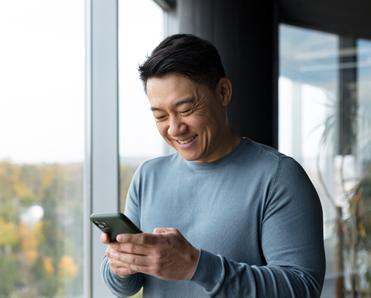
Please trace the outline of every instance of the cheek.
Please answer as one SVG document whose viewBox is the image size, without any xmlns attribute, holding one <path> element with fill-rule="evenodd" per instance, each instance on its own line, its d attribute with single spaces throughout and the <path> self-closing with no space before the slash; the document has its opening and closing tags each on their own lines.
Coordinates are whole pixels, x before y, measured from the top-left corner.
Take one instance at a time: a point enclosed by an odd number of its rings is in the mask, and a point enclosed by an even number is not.
<svg viewBox="0 0 371 298">
<path fill-rule="evenodd" d="M 162 137 L 166 137 L 167 133 L 167 127 L 165 123 L 156 123 L 157 128 L 159 132 Z"/>
<path fill-rule="evenodd" d="M 217 125 L 215 119 L 209 115 L 204 115 L 203 117 L 195 118 L 192 124 L 193 127 L 197 129 L 205 132 L 208 134 L 213 133 L 216 129 Z"/>
<path fill-rule="evenodd" d="M 187 122 L 188 126 L 193 128 L 194 129 L 203 129 L 209 126 L 212 120 L 207 114 L 197 114 L 193 116 L 194 117 L 188 119 Z"/>
</svg>

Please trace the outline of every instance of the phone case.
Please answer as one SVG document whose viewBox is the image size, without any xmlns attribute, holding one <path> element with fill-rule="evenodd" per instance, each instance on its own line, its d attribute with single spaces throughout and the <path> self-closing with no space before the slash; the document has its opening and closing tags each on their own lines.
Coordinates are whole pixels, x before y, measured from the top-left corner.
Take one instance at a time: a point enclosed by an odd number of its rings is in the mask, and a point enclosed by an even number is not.
<svg viewBox="0 0 371 298">
<path fill-rule="evenodd" d="M 116 235 L 123 233 L 142 233 L 124 214 L 120 213 L 113 213 L 101 214 L 97 213 L 90 216 L 90 220 L 100 229 L 104 232 L 110 235 L 111 241 L 116 241 Z"/>
</svg>

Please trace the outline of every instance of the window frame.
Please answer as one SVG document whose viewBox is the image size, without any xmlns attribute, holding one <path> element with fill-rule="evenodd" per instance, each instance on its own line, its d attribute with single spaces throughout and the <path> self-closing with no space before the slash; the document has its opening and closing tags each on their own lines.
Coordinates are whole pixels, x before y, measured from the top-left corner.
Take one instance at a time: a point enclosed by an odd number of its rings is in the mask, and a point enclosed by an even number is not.
<svg viewBox="0 0 371 298">
<path fill-rule="evenodd" d="M 100 275 L 100 267 L 105 248 L 99 241 L 100 232 L 92 227 L 89 220 L 89 215 L 94 212 L 111 212 L 119 209 L 119 159 L 118 90 L 118 0 L 85 0 L 86 12 L 86 110 L 84 181 L 84 277 L 84 297 L 114 297 L 105 285 Z"/>
</svg>

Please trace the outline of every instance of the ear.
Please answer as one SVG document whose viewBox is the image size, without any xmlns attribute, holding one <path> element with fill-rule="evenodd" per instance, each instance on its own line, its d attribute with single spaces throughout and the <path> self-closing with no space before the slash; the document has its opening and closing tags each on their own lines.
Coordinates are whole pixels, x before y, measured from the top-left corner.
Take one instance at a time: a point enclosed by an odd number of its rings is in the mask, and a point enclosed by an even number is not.
<svg viewBox="0 0 371 298">
<path fill-rule="evenodd" d="M 232 84 L 231 82 L 228 78 L 224 77 L 220 79 L 217 85 L 217 92 L 219 96 L 222 101 L 222 104 L 224 107 L 228 106 L 231 100 L 232 96 Z"/>
</svg>

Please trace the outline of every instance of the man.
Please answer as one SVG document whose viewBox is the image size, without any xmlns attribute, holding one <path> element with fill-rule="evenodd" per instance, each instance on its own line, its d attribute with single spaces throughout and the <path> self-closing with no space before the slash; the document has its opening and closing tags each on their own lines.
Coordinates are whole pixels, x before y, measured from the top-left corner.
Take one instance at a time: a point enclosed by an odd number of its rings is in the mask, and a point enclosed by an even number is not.
<svg viewBox="0 0 371 298">
<path fill-rule="evenodd" d="M 108 246 L 102 265 L 102 274 L 107 285 L 116 296 L 132 296 L 143 287 L 145 297 L 319 297 L 323 283 L 325 264 L 322 229 L 322 212 L 318 196 L 305 172 L 294 160 L 279 153 L 274 149 L 255 142 L 247 138 L 241 138 L 228 126 L 227 107 L 232 97 L 232 84 L 225 74 L 218 52 L 212 44 L 192 35 L 179 34 L 168 37 L 158 45 L 139 70 L 159 132 L 166 142 L 176 150 L 175 154 L 147 161 L 136 171 L 127 196 L 125 214 L 145 233 L 139 234 L 122 234 L 117 237 L 117 242 L 110 243 L 106 234 L 102 234 L 101 241 Z"/>
</svg>

